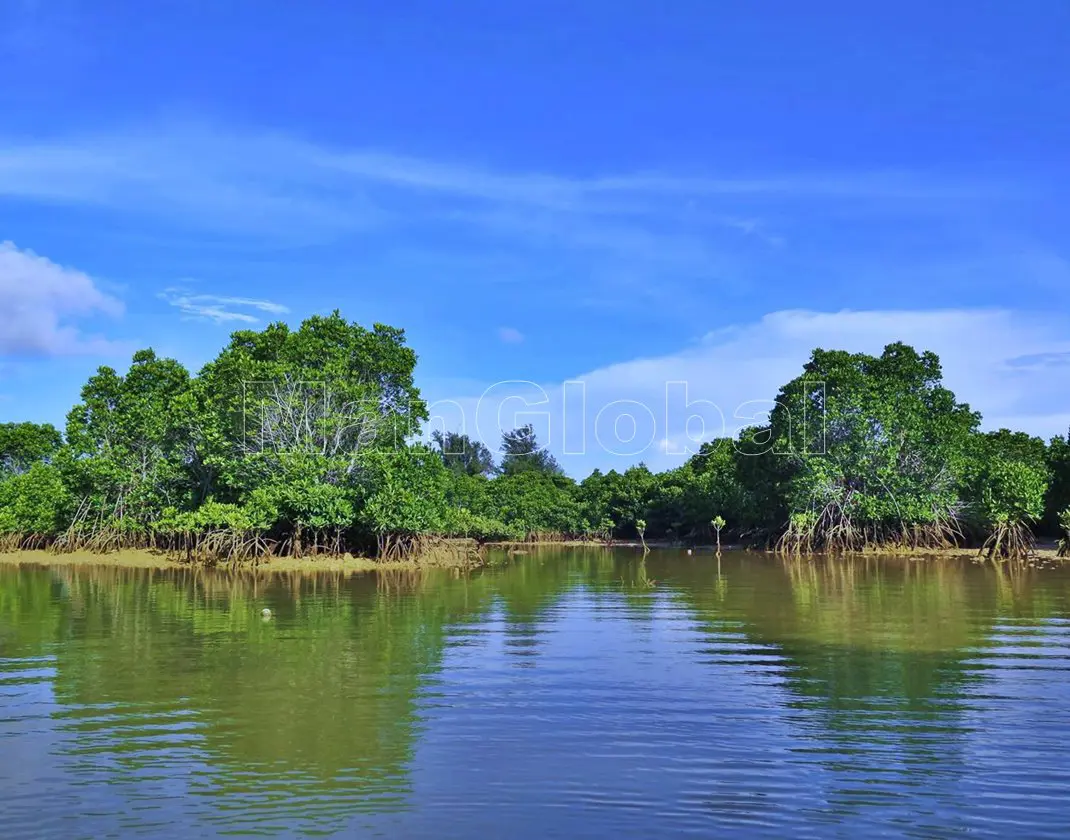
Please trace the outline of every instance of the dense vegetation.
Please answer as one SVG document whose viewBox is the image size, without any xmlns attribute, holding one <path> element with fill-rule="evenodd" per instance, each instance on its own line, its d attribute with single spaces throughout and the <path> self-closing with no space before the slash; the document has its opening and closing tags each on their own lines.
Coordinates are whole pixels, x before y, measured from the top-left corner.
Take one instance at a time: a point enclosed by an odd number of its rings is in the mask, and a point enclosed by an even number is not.
<svg viewBox="0 0 1070 840">
<path fill-rule="evenodd" d="M 621 472 L 595 472 L 578 483 L 564 474 L 527 425 L 504 434 L 498 464 L 487 447 L 458 432 L 434 433 L 431 445 L 414 442 L 428 413 L 412 378 L 417 359 L 400 330 L 376 324 L 370 331 L 335 314 L 307 319 L 297 331 L 277 323 L 260 332 L 236 331 L 223 351 L 194 377 L 177 361 L 138 351 L 125 375 L 103 366 L 87 382 L 62 434 L 50 425 L 0 424 L 0 544 L 9 548 L 45 546 L 58 550 L 152 547 L 181 552 L 196 560 L 236 559 L 274 553 L 360 552 L 386 559 L 409 556 L 447 538 L 529 540 L 570 538 L 710 541 L 724 536 L 798 552 L 978 545 L 993 556 L 1022 556 L 1039 532 L 1070 542 L 1070 436 L 1049 442 L 1011 431 L 980 433 L 980 418 L 943 386 L 939 359 L 901 344 L 889 345 L 879 357 L 816 349 L 799 377 L 782 387 L 767 426 L 747 428 L 736 439 L 714 440 L 679 468 L 655 474 L 641 464 Z"/>
</svg>

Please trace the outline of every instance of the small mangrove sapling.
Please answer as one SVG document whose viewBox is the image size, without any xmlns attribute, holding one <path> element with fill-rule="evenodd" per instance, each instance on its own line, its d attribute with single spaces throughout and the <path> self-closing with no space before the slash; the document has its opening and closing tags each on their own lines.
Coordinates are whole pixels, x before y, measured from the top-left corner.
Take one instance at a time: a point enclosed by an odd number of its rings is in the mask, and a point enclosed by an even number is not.
<svg viewBox="0 0 1070 840">
<path fill-rule="evenodd" d="M 612 544 L 613 533 L 615 526 L 613 520 L 608 517 L 603 517 L 599 524 L 598 529 L 600 535 L 607 544 Z"/>
<path fill-rule="evenodd" d="M 725 525 L 726 521 L 722 516 L 718 515 L 712 519 L 710 524 L 714 528 L 716 535 L 716 549 L 718 554 L 720 554 L 721 550 L 720 534 L 722 529 Z"/>
</svg>

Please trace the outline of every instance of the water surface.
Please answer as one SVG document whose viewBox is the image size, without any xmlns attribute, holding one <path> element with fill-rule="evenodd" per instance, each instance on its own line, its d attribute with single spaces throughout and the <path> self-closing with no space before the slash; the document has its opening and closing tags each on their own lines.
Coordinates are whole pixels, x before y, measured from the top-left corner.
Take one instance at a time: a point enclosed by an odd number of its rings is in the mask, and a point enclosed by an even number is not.
<svg viewBox="0 0 1070 840">
<path fill-rule="evenodd" d="M 674 837 L 1062 837 L 1070 815 L 1070 569 L 1003 571 L 956 561 L 918 562 L 899 560 L 784 562 L 762 555 L 693 556 L 586 549 L 539 552 L 475 575 L 231 575 L 215 572 L 0 566 L 0 824 L 3 837 L 210 837 L 238 834 L 411 838 Z"/>
</svg>

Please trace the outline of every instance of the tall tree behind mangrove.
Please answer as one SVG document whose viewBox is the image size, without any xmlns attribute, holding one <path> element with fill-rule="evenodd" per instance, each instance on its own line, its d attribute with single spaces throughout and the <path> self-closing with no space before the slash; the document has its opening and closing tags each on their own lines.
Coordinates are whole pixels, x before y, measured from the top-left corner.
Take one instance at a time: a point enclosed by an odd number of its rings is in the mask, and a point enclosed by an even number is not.
<svg viewBox="0 0 1070 840">
<path fill-rule="evenodd" d="M 62 446 L 62 435 L 52 424 L 38 424 L 30 422 L 20 423 L 0 423 L 0 477 L 27 472 L 35 463 L 50 460 Z"/>
<path fill-rule="evenodd" d="M 500 470 L 505 476 L 527 471 L 534 471 L 551 474 L 561 474 L 562 470 L 556 460 L 549 451 L 539 445 L 532 424 L 527 424 L 503 433 L 501 448 L 502 454 Z"/>
<path fill-rule="evenodd" d="M 491 452 L 482 442 L 474 440 L 464 433 L 436 430 L 431 435 L 434 444 L 446 465 L 452 472 L 473 476 L 479 475 L 490 476 L 495 472 L 496 468 Z"/>
</svg>

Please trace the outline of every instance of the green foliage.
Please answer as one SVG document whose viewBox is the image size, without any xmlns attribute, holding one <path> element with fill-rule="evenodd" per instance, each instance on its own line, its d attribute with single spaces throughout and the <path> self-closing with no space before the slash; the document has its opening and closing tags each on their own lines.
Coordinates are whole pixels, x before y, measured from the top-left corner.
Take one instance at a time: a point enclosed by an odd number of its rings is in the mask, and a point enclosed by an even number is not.
<svg viewBox="0 0 1070 840">
<path fill-rule="evenodd" d="M 54 466 L 43 463 L 34 463 L 27 471 L 12 475 L 0 481 L 0 535 L 18 535 L 22 537 L 51 537 L 63 528 L 71 510 L 71 500 L 60 471 Z"/>
<path fill-rule="evenodd" d="M 595 534 L 600 538 L 607 541 L 611 540 L 615 527 L 614 521 L 607 516 L 601 519 L 595 529 Z"/>
<path fill-rule="evenodd" d="M 125 533 L 144 532 L 165 507 L 188 503 L 188 486 L 183 461 L 186 443 L 174 421 L 173 405 L 187 392 L 190 382 L 187 370 L 175 360 L 157 358 L 152 349 L 135 352 L 129 371 L 123 377 L 110 367 L 100 367 L 81 390 L 81 402 L 70 411 L 67 418 L 68 449 L 56 455 L 71 493 L 85 502 L 82 515 Z"/>
<path fill-rule="evenodd" d="M 22 473 L 30 469 L 35 463 L 48 460 L 58 451 L 62 444 L 62 438 L 59 431 L 51 424 L 21 423 L 0 423 L 0 476 Z"/>
<path fill-rule="evenodd" d="M 1046 448 L 1042 439 L 1002 429 L 998 431 L 972 435 L 968 460 L 964 471 L 963 494 L 967 510 L 966 519 L 969 527 L 983 538 L 983 548 L 990 556 L 1021 557 L 1029 553 L 1033 543 L 1031 526 L 1042 517 L 1049 480 L 1049 473 L 1045 460 Z"/>
<path fill-rule="evenodd" d="M 967 480 L 966 496 L 971 507 L 974 520 L 987 529 L 1006 523 L 1030 524 L 1042 517 L 1049 478 L 1045 460 L 1045 444 L 1041 439 L 1003 429 L 996 432 L 975 435 L 972 442 L 970 462 L 966 470 Z"/>
<path fill-rule="evenodd" d="M 532 469 L 528 469 L 496 478 L 486 514 L 501 521 L 514 530 L 527 535 L 549 534 L 579 535 L 588 529 L 576 496 L 575 482 L 564 476 Z"/>
<path fill-rule="evenodd" d="M 448 471 L 437 453 L 424 446 L 412 446 L 394 450 L 372 450 L 365 453 L 360 465 L 359 491 L 361 496 L 361 522 L 374 534 L 398 534 L 441 533 L 446 523 L 444 517 L 449 479 Z"/>
<path fill-rule="evenodd" d="M 1048 534 L 1055 535 L 1060 532 L 1060 514 L 1070 507 L 1070 432 L 1064 437 L 1057 436 L 1050 441 L 1045 456 L 1050 478 L 1049 488 L 1045 501 L 1045 512 L 1043 520 L 1043 527 Z"/>
<path fill-rule="evenodd" d="M 287 472 L 295 457 L 321 459 L 317 479 L 336 485 L 352 480 L 360 454 L 365 450 L 395 448 L 416 432 L 427 415 L 426 406 L 412 380 L 416 354 L 404 344 L 404 332 L 378 323 L 370 331 L 335 314 L 308 318 L 296 331 L 279 322 L 260 332 L 246 330 L 234 333 L 227 347 L 201 371 L 191 397 L 181 407 L 193 450 L 188 460 L 216 497 L 235 501 L 254 486 Z"/>
<path fill-rule="evenodd" d="M 551 454 L 539 446 L 533 427 L 528 424 L 503 434 L 502 448 L 501 473 L 509 475 L 530 471 L 551 474 L 561 474 L 562 470 Z"/>
<path fill-rule="evenodd" d="M 879 357 L 815 349 L 802 374 L 782 388 L 768 425 L 744 429 L 737 439 L 714 439 L 682 465 L 655 475 L 643 463 L 622 471 L 594 472 L 577 485 L 538 442 L 530 424 L 503 434 L 500 470 L 485 445 L 461 433 L 435 432 L 432 447 L 409 444 L 428 412 L 413 379 L 416 357 L 399 330 L 377 324 L 368 330 L 335 314 L 307 319 L 296 330 L 282 323 L 234 333 L 223 351 L 193 378 L 178 362 L 139 350 L 125 374 L 103 366 L 87 382 L 67 419 L 66 445 L 55 428 L 27 423 L 0 425 L 0 534 L 40 537 L 63 549 L 158 545 L 180 549 L 191 556 L 244 558 L 260 552 L 375 551 L 382 557 L 400 555 L 440 536 L 520 540 L 576 536 L 705 541 L 728 527 L 739 539 L 781 538 L 783 547 L 800 551 L 854 549 L 891 542 L 920 547 L 959 537 L 962 522 L 975 540 L 996 538 L 1001 553 L 1015 553 L 1039 516 L 1054 533 L 1070 501 L 1070 437 L 1050 442 L 1003 430 L 981 435 L 978 416 L 942 386 L 939 359 L 901 344 L 889 345 Z"/>
<path fill-rule="evenodd" d="M 584 518 L 591 522 L 598 522 L 604 517 L 608 517 L 616 523 L 616 527 L 630 533 L 637 532 L 639 520 L 645 516 L 651 494 L 656 483 L 656 478 L 643 463 L 620 473 L 614 470 L 604 474 L 597 470 L 581 482 L 578 489 L 578 496 Z"/>
<path fill-rule="evenodd" d="M 495 465 L 490 450 L 482 443 L 474 440 L 462 433 L 435 430 L 432 434 L 432 439 L 445 464 L 453 472 L 472 476 L 481 475 L 488 476 L 494 473 Z"/>
<path fill-rule="evenodd" d="M 784 456 L 789 470 L 780 484 L 789 517 L 808 511 L 816 516 L 804 548 L 854 549 L 890 541 L 915 546 L 942 544 L 953 535 L 959 512 L 958 486 L 965 468 L 970 439 L 980 418 L 940 384 L 942 375 L 938 358 L 899 343 L 888 345 L 880 357 L 836 351 L 815 350 L 802 375 L 781 389 L 770 417 L 773 449 Z M 789 520 L 789 537 L 795 540 Z"/>
<path fill-rule="evenodd" d="M 720 538 L 722 530 L 726 524 L 726 520 L 722 516 L 718 515 L 713 518 L 710 523 L 711 527 L 714 529 L 716 537 L 716 546 L 719 555 L 721 548 L 721 542 Z"/>
<path fill-rule="evenodd" d="M 215 530 L 229 530 L 239 532 L 258 530 L 266 530 L 272 521 L 258 516 L 248 508 L 228 503 L 221 503 L 208 499 L 193 511 L 180 511 L 174 508 L 168 508 L 163 511 L 159 520 L 153 527 L 160 534 L 181 534 L 194 535 Z"/>
<path fill-rule="evenodd" d="M 465 507 L 447 507 L 444 513 L 443 533 L 452 537 L 466 537 L 481 540 L 522 540 L 528 535 L 518 527 L 507 525 L 499 520 L 474 512 Z"/>
<path fill-rule="evenodd" d="M 751 459 L 739 453 L 731 439 L 719 439 L 702 446 L 699 452 L 681 467 L 654 476 L 647 499 L 646 510 L 651 533 L 684 539 L 704 539 L 709 536 L 712 518 L 720 512 L 726 513 L 740 528 L 754 519 L 753 495 L 741 481 L 740 474 Z"/>
<path fill-rule="evenodd" d="M 352 491 L 348 488 L 316 480 L 314 476 L 308 476 L 298 481 L 288 482 L 273 482 L 254 489 L 249 495 L 246 505 L 253 519 L 269 529 L 280 530 L 287 533 L 307 528 L 317 530 L 346 528 L 353 523 L 355 514 Z"/>
</svg>

